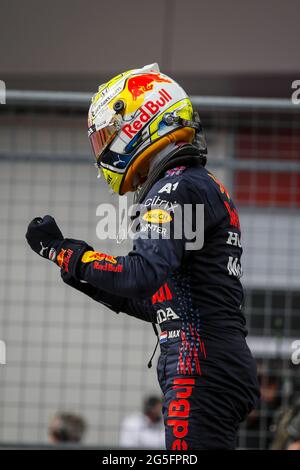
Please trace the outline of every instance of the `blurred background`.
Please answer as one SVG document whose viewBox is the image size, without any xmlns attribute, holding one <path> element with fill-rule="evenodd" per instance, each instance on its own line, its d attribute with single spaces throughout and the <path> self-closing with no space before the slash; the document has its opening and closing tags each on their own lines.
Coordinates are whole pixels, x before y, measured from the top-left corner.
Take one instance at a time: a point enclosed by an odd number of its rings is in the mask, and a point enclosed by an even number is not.
<svg viewBox="0 0 300 470">
<path fill-rule="evenodd" d="M 151 326 L 121 314 L 117 315 L 70 289 L 61 282 L 57 268 L 33 255 L 25 242 L 26 226 L 33 217 L 50 213 L 56 218 L 65 235 L 89 241 L 96 249 L 124 255 L 130 248 L 130 243 L 100 242 L 96 237 L 96 207 L 103 202 L 118 203 L 117 198 L 109 195 L 104 181 L 97 181 L 87 135 L 86 116 L 90 98 L 100 84 L 120 72 L 157 61 L 163 72 L 178 80 L 190 95 L 204 125 L 209 149 L 208 166 L 227 186 L 239 208 L 243 237 L 243 281 L 246 292 L 245 312 L 249 330 L 248 342 L 257 360 L 262 397 L 259 407 L 240 428 L 239 448 L 287 448 L 300 441 L 300 366 L 292 363 L 293 342 L 300 339 L 300 261 L 299 242 L 300 220 L 300 106 L 292 103 L 292 82 L 300 78 L 299 47 L 299 1 L 260 0 L 240 1 L 165 0 L 114 2 L 73 0 L 47 3 L 35 0 L 20 2 L 1 0 L 0 79 L 7 84 L 6 104 L 0 105 L 0 338 L 7 346 L 7 365 L 0 365 L 0 446 L 34 446 L 62 442 L 101 447 L 126 447 L 121 435 L 139 430 L 159 449 L 161 428 L 156 418 L 160 397 L 155 368 L 146 368 L 155 340 Z"/>
</svg>

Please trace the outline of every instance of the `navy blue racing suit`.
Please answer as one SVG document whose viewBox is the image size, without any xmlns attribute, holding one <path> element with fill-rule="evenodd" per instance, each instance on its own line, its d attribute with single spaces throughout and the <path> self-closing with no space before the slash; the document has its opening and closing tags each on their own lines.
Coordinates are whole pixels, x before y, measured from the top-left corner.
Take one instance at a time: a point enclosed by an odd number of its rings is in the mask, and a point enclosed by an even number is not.
<svg viewBox="0 0 300 470">
<path fill-rule="evenodd" d="M 163 411 L 166 434 L 166 448 L 175 450 L 198 449 L 235 449 L 239 423 L 244 420 L 255 405 L 259 395 L 255 364 L 245 340 L 247 332 L 242 308 L 243 300 L 241 257 L 242 252 L 240 224 L 236 207 L 226 189 L 216 177 L 200 165 L 181 166 L 165 171 L 147 193 L 140 203 L 139 234 L 130 253 L 126 256 L 115 257 L 88 249 L 76 257 L 76 244 L 70 247 L 64 266 L 63 277 L 66 282 L 117 312 L 121 311 L 145 321 L 159 324 L 161 353 L 157 365 L 158 380 L 164 396 Z M 204 209 L 204 229 L 203 245 L 197 247 L 197 240 L 189 244 L 185 228 L 198 230 L 196 206 Z M 176 237 L 175 222 L 177 216 L 184 214 L 177 227 L 182 227 L 182 236 Z M 186 215 L 184 207 L 188 204 L 193 209 Z"/>
</svg>

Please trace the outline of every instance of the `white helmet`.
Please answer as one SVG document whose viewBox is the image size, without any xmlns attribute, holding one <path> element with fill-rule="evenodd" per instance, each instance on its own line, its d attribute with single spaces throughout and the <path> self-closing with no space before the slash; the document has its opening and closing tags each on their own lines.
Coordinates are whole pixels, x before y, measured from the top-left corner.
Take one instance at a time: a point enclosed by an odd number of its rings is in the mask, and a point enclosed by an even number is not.
<svg viewBox="0 0 300 470">
<path fill-rule="evenodd" d="M 129 191 L 134 191 L 147 177 L 151 158 L 169 144 L 173 142 L 191 142 L 194 138 L 198 123 L 193 121 L 193 110 L 191 102 L 184 90 L 172 78 L 160 73 L 158 64 L 152 64 L 139 69 L 131 70 L 117 76 L 99 87 L 98 92 L 93 96 L 88 116 L 88 133 L 96 159 L 96 164 L 102 171 L 107 182 L 116 193 L 123 194 Z"/>
</svg>

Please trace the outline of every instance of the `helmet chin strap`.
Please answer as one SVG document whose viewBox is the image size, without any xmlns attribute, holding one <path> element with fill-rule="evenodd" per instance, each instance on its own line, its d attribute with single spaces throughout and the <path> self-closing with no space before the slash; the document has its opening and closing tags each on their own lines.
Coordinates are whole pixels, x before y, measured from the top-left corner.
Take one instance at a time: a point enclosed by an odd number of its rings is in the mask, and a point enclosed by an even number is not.
<svg viewBox="0 0 300 470">
<path fill-rule="evenodd" d="M 189 166 L 198 165 L 206 166 L 206 156 L 199 152 L 199 148 L 190 143 L 182 142 L 177 143 L 171 143 L 155 156 L 150 163 L 150 170 L 147 179 L 143 185 L 135 191 L 134 202 L 136 205 L 142 201 L 150 189 L 162 175 L 167 170 L 180 165 L 185 165 Z"/>
</svg>

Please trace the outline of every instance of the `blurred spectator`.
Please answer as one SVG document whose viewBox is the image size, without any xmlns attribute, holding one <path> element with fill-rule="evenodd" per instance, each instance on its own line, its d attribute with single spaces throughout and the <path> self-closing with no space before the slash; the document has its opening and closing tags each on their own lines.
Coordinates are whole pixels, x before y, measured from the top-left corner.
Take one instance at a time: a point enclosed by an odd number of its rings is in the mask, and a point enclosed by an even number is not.
<svg viewBox="0 0 300 470">
<path fill-rule="evenodd" d="M 134 449 L 165 449 L 165 437 L 162 416 L 162 403 L 161 398 L 154 396 L 150 396 L 145 398 L 143 405 L 143 411 L 129 416 L 125 418 L 121 426 L 120 435 L 120 447 Z"/>
<path fill-rule="evenodd" d="M 295 403 L 295 404 L 287 408 L 280 410 L 275 421 L 274 425 L 275 437 L 271 447 L 272 450 L 300 450 L 300 398 Z"/>
<path fill-rule="evenodd" d="M 274 419 L 274 415 L 281 405 L 281 389 L 282 381 L 280 375 L 280 368 L 277 360 L 268 360 L 266 361 L 257 361 L 258 378 L 260 385 L 260 390 L 261 396 L 260 401 L 257 407 L 249 416 L 246 423 L 247 436 L 246 443 L 246 448 L 255 448 L 268 449 L 272 441 L 272 436 L 271 427 Z"/>
<path fill-rule="evenodd" d="M 48 434 L 50 443 L 54 444 L 67 443 L 79 443 L 82 441 L 84 433 L 86 429 L 86 424 L 83 418 L 79 416 L 74 414 L 61 412 L 62 413 L 58 413 L 51 418 L 49 425 Z"/>
</svg>

